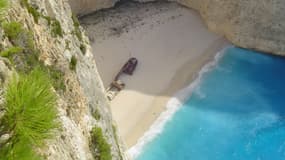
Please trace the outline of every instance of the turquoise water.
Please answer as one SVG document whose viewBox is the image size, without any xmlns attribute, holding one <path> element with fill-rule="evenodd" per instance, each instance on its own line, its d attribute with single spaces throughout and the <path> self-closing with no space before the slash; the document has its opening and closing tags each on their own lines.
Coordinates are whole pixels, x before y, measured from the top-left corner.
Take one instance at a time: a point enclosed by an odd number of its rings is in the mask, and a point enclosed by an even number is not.
<svg viewBox="0 0 285 160">
<path fill-rule="evenodd" d="M 285 160 L 285 59 L 262 54 L 252 51 L 232 47 L 226 50 L 225 53 L 216 66 L 209 72 L 204 74 L 200 85 L 195 88 L 192 95 L 173 117 L 166 125 L 162 133 L 144 147 L 142 152 L 135 160 Z"/>
</svg>

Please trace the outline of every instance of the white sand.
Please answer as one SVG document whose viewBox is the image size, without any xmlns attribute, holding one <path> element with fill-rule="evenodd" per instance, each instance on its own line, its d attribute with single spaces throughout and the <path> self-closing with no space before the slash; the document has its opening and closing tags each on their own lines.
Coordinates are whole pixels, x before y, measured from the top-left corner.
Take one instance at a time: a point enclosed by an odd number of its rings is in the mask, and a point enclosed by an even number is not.
<svg viewBox="0 0 285 160">
<path fill-rule="evenodd" d="M 135 6 L 131 9 L 126 9 L 122 11 L 124 7 L 109 11 L 112 18 L 105 17 L 104 20 L 97 20 L 96 24 L 90 24 L 97 16 L 91 16 L 82 20 L 91 39 L 95 40 L 92 44 L 97 65 L 105 86 L 107 87 L 125 62 L 131 57 L 136 57 L 140 63 L 132 76 L 123 75 L 120 79 L 126 84 L 126 88 L 118 94 L 116 98 L 111 103 L 111 107 L 114 118 L 118 125 L 118 128 L 121 135 L 128 147 L 134 145 L 137 141 L 165 108 L 166 101 L 177 91 L 190 84 L 204 64 L 210 61 L 219 50 L 228 44 L 222 37 L 208 31 L 205 25 L 197 13 L 193 11 L 172 3 L 157 3 Z M 113 29 L 123 25 L 124 28 Z M 108 14 L 104 12 L 104 17 Z"/>
</svg>

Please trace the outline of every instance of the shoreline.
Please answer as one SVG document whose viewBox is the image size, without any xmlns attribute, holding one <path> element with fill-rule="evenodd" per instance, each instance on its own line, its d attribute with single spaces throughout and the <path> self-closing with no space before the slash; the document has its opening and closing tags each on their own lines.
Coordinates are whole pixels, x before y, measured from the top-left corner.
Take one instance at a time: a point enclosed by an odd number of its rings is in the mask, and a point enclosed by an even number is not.
<svg viewBox="0 0 285 160">
<path fill-rule="evenodd" d="M 213 43 L 214 44 L 209 47 L 205 53 L 201 54 L 199 58 L 195 59 L 190 59 L 189 61 L 182 65 L 182 67 L 177 70 L 170 83 L 165 90 L 161 92 L 161 95 L 173 95 L 168 97 L 162 96 L 156 96 L 150 105 L 151 107 L 143 114 L 144 116 L 132 129 L 127 137 L 127 145 L 128 149 L 132 148 L 137 144 L 139 140 L 145 133 L 149 131 L 150 128 L 154 123 L 161 115 L 165 111 L 167 110 L 167 105 L 170 99 L 174 97 L 179 91 L 185 89 L 188 85 L 193 83 L 196 78 L 198 78 L 200 72 L 203 68 L 205 66 L 215 60 L 215 56 L 220 53 L 218 52 L 230 45 L 227 41 L 221 38 Z M 117 101 L 113 103 L 118 103 Z"/>
<path fill-rule="evenodd" d="M 199 86 L 202 80 L 204 74 L 210 71 L 215 67 L 227 48 L 232 47 L 229 44 L 225 46 L 220 50 L 218 50 L 214 57 L 205 64 L 201 68 L 198 73 L 191 81 L 188 85 L 174 94 L 173 97 L 169 98 L 165 107 L 165 108 L 155 120 L 151 125 L 147 131 L 137 140 L 137 143 L 127 150 L 127 155 L 133 159 L 137 157 L 142 151 L 145 146 L 149 143 L 157 136 L 161 133 L 163 132 L 164 127 L 167 123 L 167 122 L 171 120 L 175 113 L 178 111 L 191 95 L 195 87 Z M 222 42 L 219 44 L 223 44 Z"/>
<path fill-rule="evenodd" d="M 217 52 L 229 44 L 224 38 L 209 31 L 197 12 L 177 4 L 168 2 L 162 2 L 153 4 L 134 4 L 130 3 L 112 9 L 88 16 L 81 20 L 83 25 L 87 32 L 91 41 L 97 66 L 105 87 L 107 88 L 119 70 L 130 57 L 136 57 L 139 62 L 137 68 L 132 76 L 123 75 L 120 79 L 126 84 L 126 88 L 119 93 L 111 103 L 111 108 L 114 119 L 116 121 L 120 135 L 128 148 L 136 144 L 139 138 L 143 136 L 144 134 L 166 108 L 169 99 L 180 90 L 188 86 L 198 75 L 203 66 L 214 59 Z"/>
</svg>

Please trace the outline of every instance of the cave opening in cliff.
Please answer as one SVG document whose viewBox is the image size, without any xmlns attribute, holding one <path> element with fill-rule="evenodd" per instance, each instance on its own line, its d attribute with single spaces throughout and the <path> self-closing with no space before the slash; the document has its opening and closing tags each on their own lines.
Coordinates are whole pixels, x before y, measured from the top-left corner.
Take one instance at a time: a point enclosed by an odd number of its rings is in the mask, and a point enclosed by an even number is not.
<svg viewBox="0 0 285 160">
<path fill-rule="evenodd" d="M 100 76 L 106 89 L 108 89 L 114 80 L 118 80 L 126 85 L 121 91 L 114 89 L 107 91 L 107 95 L 111 101 L 111 107 L 115 120 L 118 122 L 120 131 L 128 146 L 134 145 L 136 139 L 141 136 L 140 130 L 146 130 L 148 125 L 157 117 L 159 112 L 165 107 L 167 100 L 176 92 L 189 84 L 195 77 L 202 66 L 213 58 L 216 52 L 222 48 L 226 43 L 224 38 L 209 31 L 197 12 L 174 2 L 161 1 L 142 3 L 125 0 L 118 3 L 115 7 L 94 12 L 81 17 L 80 21 L 88 36 L 92 47 L 94 56 Z M 133 56 L 138 60 L 138 64 L 132 75 L 122 74 L 116 79 L 114 79 L 124 64 Z M 147 122 L 140 121 L 141 113 L 147 113 L 151 111 Z M 132 111 L 132 117 L 127 111 Z M 124 117 L 129 117 L 130 121 L 125 119 Z M 142 128 L 134 127 L 135 126 L 143 126 Z M 122 123 L 124 127 L 120 128 Z"/>
<path fill-rule="evenodd" d="M 133 57 L 137 57 L 139 61 L 138 70 L 150 68 L 153 72 L 162 66 L 167 69 L 163 64 L 158 65 L 162 59 L 157 59 L 158 57 L 162 58 L 165 54 L 171 57 L 171 54 L 166 52 L 168 50 L 174 55 L 184 53 L 187 47 L 191 50 L 202 50 L 203 47 L 189 47 L 194 44 L 201 45 L 212 42 L 212 39 L 204 38 L 202 36 L 217 37 L 208 32 L 198 13 L 195 11 L 173 2 L 161 1 L 142 3 L 129 0 L 123 0 L 116 3 L 114 7 L 97 11 L 80 17 L 80 21 L 87 34 L 92 45 L 97 66 L 105 87 L 106 89 L 129 58 Z M 202 33 L 200 39 L 195 37 L 199 37 L 198 33 Z M 179 60 L 182 64 L 186 63 L 180 59 Z M 187 56 L 181 59 L 185 60 Z M 174 64 L 177 62 L 173 61 L 171 62 Z M 135 78 L 135 74 L 132 78 Z M 166 71 L 161 70 L 165 73 Z"/>
<path fill-rule="evenodd" d="M 284 0 L 260 1 L 254 0 L 97 0 L 0 0 L 0 57 L 1 98 L 0 117 L 0 159 L 28 159 L 32 157 L 40 159 L 85 160 L 90 159 L 151 160 L 218 159 L 266 159 L 283 160 L 285 153 L 284 141 L 285 135 L 284 105 L 285 85 L 285 58 L 280 56 L 285 55 L 285 23 Z M 50 127 L 45 129 L 44 122 L 50 122 Z"/>
</svg>

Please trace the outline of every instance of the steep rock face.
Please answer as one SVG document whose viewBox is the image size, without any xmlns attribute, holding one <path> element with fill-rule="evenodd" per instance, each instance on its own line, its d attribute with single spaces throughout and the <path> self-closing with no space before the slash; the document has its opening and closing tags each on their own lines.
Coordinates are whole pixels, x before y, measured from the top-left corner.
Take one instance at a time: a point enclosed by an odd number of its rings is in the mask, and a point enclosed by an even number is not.
<svg viewBox="0 0 285 160">
<path fill-rule="evenodd" d="M 19 0 L 10 0 L 11 4 L 6 18 L 7 21 L 16 21 L 22 24 L 24 28 L 28 30 L 32 33 L 35 44 L 40 54 L 39 59 L 49 66 L 59 68 L 64 74 L 64 81 L 66 89 L 64 92 L 57 92 L 58 98 L 58 103 L 57 107 L 59 120 L 61 124 L 60 130 L 55 133 L 55 137 L 47 142 L 48 145 L 41 151 L 47 159 L 54 160 L 90 160 L 94 159 L 92 155 L 92 150 L 90 146 L 90 130 L 95 126 L 101 127 L 105 138 L 111 146 L 112 155 L 114 160 L 125 159 L 123 152 L 121 150 L 121 146 L 117 139 L 108 102 L 105 96 L 103 85 L 100 79 L 89 43 L 88 39 L 83 33 L 81 28 L 76 27 L 75 21 L 72 18 L 72 13 L 67 1 L 49 0 L 32 0 L 27 2 L 42 16 L 37 17 L 39 20 L 35 23 L 36 14 L 34 15 L 28 12 L 27 7 L 21 5 Z M 0 75 L 4 75 L 9 72 L 2 65 L 6 61 L 0 58 Z M 72 56 L 76 57 L 77 63 L 75 70 L 70 70 L 70 60 Z M 6 48 L 9 44 L 8 39 L 3 39 L 1 30 L 0 38 L 2 39 L 1 46 Z M 57 19 L 56 29 L 51 26 L 51 19 Z M 55 31 L 57 33 L 60 27 L 64 35 L 53 35 Z M 96 112 L 100 118 L 95 119 L 91 114 Z M 3 68 L 5 69 L 4 74 L 2 72 Z M 85 46 L 84 51 L 81 46 Z"/>
<path fill-rule="evenodd" d="M 256 0 L 246 0 L 248 1 L 240 0 L 169 0 L 174 1 L 199 11 L 206 23 L 209 29 L 224 36 L 236 45 L 241 47 L 254 49 L 280 55 L 285 55 L 285 12 L 283 12 L 285 8 L 285 1 L 283 0 L 260 1 Z M 104 3 L 92 0 L 70 0 L 71 6 L 81 6 L 80 11 L 75 7 L 72 8 L 76 13 L 83 14 L 97 10 L 102 6 L 106 7 L 110 6 L 117 0 L 104 0 Z M 142 2 L 148 2 L 153 0 L 135 0 Z M 90 4 L 87 6 L 84 4 Z"/>
<path fill-rule="evenodd" d="M 69 0 L 71 7 L 74 13 L 76 13 L 82 15 L 95 11 L 100 9 L 109 8 L 114 6 L 116 2 L 120 1 L 118 0 Z"/>
<path fill-rule="evenodd" d="M 177 1 L 185 5 L 193 8 L 199 11 L 202 16 L 205 20 L 208 26 L 211 30 L 224 35 L 232 42 L 236 45 L 246 48 L 250 48 L 262 51 L 281 55 L 285 55 L 285 46 L 284 48 L 285 40 L 285 28 L 285 12 L 283 12 L 285 8 L 285 1 L 281 0 L 262 1 L 254 0 L 242 1 L 244 0 L 179 0 Z"/>
</svg>

